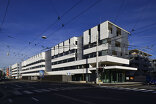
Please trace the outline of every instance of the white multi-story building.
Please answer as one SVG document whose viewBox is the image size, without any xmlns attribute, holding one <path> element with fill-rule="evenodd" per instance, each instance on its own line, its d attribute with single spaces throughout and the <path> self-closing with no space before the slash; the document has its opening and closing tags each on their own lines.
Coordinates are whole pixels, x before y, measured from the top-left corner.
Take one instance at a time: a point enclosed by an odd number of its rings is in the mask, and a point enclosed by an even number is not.
<svg viewBox="0 0 156 104">
<path fill-rule="evenodd" d="M 21 77 L 21 64 L 19 63 L 15 63 L 17 64 L 12 65 L 10 69 L 10 73 L 13 78 L 16 79 L 22 78 Z"/>
<path fill-rule="evenodd" d="M 54 46 L 49 51 L 43 52 L 30 58 L 26 60 L 21 63 L 22 68 L 21 73 L 22 78 L 27 78 L 36 79 L 40 74 L 40 70 L 44 71 L 45 79 L 57 80 L 62 81 L 85 81 L 83 80 L 91 81 L 95 81 L 96 77 L 98 77 L 101 82 L 121 82 L 125 81 L 126 73 L 127 70 L 137 70 L 136 68 L 128 67 L 129 63 L 128 54 L 129 56 L 128 47 L 128 38 L 129 32 L 110 22 L 111 21 L 106 21 L 94 27 L 83 32 L 83 35 L 79 37 L 73 37 Z M 98 76 L 96 76 L 96 63 L 98 63 Z M 97 52 L 98 56 L 96 57 Z M 97 43 L 98 41 L 98 45 L 97 47 Z"/>
<path fill-rule="evenodd" d="M 137 70 L 136 68 L 128 67 L 129 63 L 128 56 L 128 38 L 129 32 L 108 21 L 105 22 L 100 24 L 90 29 L 85 31 L 82 36 L 78 37 L 74 37 L 59 44 L 53 47 L 51 52 L 52 58 L 51 63 L 52 61 L 51 71 L 48 72 L 48 75 L 59 76 L 57 75 L 71 76 L 70 80 L 80 81 L 82 80 L 95 81 L 96 77 L 96 64 L 98 60 L 99 72 L 99 79 L 103 82 L 121 82 L 125 81 L 125 78 L 126 70 Z M 96 53 L 98 50 L 98 58 L 96 58 Z M 98 40 L 98 46 L 96 46 L 97 42 Z"/>
<path fill-rule="evenodd" d="M 23 79 L 30 79 L 34 80 L 38 79 L 40 72 L 40 71 L 44 71 L 45 72 L 47 65 L 46 67 L 46 62 L 48 58 L 46 58 L 47 56 L 45 55 L 48 55 L 49 51 L 45 52 L 43 52 L 36 55 L 26 60 L 21 63 L 22 70 L 21 71 L 21 75 Z M 49 56 L 50 58 L 50 55 Z"/>
</svg>

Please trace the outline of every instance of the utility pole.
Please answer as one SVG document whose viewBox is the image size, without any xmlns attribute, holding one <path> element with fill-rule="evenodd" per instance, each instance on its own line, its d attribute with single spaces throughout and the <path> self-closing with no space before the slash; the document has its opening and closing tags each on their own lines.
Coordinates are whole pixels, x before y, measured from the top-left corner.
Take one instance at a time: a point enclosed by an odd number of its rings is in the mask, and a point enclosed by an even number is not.
<svg viewBox="0 0 156 104">
<path fill-rule="evenodd" d="M 99 31 L 98 29 L 98 33 L 96 37 L 96 84 L 100 83 L 99 82 L 99 78 L 97 77 L 99 77 L 98 72 L 98 37 Z"/>
<path fill-rule="evenodd" d="M 86 82 L 87 84 L 89 80 L 88 77 L 89 79 L 88 72 L 89 65 L 88 62 L 88 58 L 86 56 Z"/>
</svg>

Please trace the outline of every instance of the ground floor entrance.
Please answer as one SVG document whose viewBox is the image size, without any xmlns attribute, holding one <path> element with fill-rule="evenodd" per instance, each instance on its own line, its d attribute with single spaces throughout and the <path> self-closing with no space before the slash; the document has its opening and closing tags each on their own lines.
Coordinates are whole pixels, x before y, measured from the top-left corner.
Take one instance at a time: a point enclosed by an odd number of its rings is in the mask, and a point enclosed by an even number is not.
<svg viewBox="0 0 156 104">
<path fill-rule="evenodd" d="M 126 77 L 125 76 L 125 71 L 123 70 L 117 70 L 113 69 L 115 70 L 112 69 L 110 70 L 106 70 L 99 72 L 99 80 L 104 83 L 112 83 L 125 82 Z"/>
</svg>

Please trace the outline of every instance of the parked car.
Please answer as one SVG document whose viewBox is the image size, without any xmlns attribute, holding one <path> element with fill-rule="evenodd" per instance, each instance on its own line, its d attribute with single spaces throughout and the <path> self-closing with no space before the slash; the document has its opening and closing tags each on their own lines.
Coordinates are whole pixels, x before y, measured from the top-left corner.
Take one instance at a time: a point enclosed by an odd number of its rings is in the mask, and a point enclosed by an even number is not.
<svg viewBox="0 0 156 104">
<path fill-rule="evenodd" d="M 152 85 L 156 85 L 156 80 L 154 79 L 148 82 L 150 83 L 148 84 Z"/>
</svg>

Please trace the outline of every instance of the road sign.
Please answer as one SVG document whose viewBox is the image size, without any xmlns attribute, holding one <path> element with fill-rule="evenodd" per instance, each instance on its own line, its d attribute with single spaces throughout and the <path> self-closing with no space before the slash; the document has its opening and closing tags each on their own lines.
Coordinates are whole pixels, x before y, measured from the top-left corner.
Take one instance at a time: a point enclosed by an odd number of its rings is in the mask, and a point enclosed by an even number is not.
<svg viewBox="0 0 156 104">
<path fill-rule="evenodd" d="M 44 76 L 44 70 L 40 70 L 39 73 L 40 78 L 43 78 Z"/>
<path fill-rule="evenodd" d="M 68 71 L 67 75 L 71 75 L 70 71 L 69 73 Z"/>
</svg>

